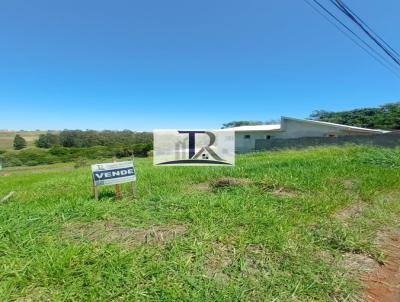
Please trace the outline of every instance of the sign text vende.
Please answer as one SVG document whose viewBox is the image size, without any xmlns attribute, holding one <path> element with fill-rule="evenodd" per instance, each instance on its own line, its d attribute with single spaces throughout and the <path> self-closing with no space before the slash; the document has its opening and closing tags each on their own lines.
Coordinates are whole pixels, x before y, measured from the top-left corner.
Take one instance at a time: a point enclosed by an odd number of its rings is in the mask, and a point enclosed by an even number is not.
<svg viewBox="0 0 400 302">
<path fill-rule="evenodd" d="M 95 186 L 111 185 L 135 181 L 136 177 L 133 165 L 133 162 L 129 161 L 124 162 L 120 162 L 99 164 L 92 165 L 92 173 L 93 181 Z"/>
</svg>

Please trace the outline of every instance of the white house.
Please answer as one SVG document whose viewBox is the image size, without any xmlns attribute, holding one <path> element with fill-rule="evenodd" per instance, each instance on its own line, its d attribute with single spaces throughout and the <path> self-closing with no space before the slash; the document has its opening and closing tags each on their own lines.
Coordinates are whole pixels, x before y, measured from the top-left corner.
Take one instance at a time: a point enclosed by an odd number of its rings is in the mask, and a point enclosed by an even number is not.
<svg viewBox="0 0 400 302">
<path fill-rule="evenodd" d="M 255 150 L 255 144 L 256 140 L 265 140 L 284 139 L 308 137 L 331 137 L 367 135 L 388 133 L 389 131 L 356 127 L 326 122 L 285 117 L 281 117 L 281 124 L 266 125 L 244 126 L 237 127 L 226 129 L 235 131 L 235 145 L 237 153 L 243 153 L 250 152 Z"/>
</svg>

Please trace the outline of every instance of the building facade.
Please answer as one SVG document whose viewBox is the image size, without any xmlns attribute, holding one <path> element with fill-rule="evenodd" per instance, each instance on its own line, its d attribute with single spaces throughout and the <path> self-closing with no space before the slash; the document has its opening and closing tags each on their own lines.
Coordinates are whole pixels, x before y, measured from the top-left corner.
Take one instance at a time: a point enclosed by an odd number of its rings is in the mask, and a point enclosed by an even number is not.
<svg viewBox="0 0 400 302">
<path fill-rule="evenodd" d="M 310 137 L 324 137 L 331 138 L 347 136 L 374 135 L 388 133 L 389 131 L 374 129 L 369 129 L 324 122 L 310 120 L 306 120 L 286 117 L 281 117 L 281 124 L 269 125 L 245 126 L 230 128 L 229 130 L 235 130 L 235 147 L 237 153 L 248 153 L 256 150 L 256 141 L 261 140 L 273 140 L 290 139 Z"/>
</svg>

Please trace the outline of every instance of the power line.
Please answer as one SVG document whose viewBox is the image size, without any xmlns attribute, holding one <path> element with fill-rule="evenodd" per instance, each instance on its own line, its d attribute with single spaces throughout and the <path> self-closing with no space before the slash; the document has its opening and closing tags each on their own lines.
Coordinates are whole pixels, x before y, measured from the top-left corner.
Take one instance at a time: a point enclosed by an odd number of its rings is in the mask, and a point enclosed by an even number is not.
<svg viewBox="0 0 400 302">
<path fill-rule="evenodd" d="M 340 27 L 318 9 L 308 0 L 302 0 L 307 4 L 316 12 L 319 14 L 343 34 L 364 51 L 369 55 L 376 61 L 395 75 L 396 77 L 400 78 L 400 74 L 394 68 L 389 61 L 366 42 L 356 33 L 345 24 L 337 17 L 318 1 L 316 0 L 311 0 L 316 4 L 326 13 L 356 38 L 351 37 L 347 32 Z M 360 43 L 355 39 L 358 39 L 361 43 Z M 365 46 L 361 45 L 364 44 Z"/>
<path fill-rule="evenodd" d="M 322 9 L 327 13 L 333 18 L 348 31 L 359 40 L 369 49 L 373 52 L 389 65 L 392 63 L 389 61 L 381 54 L 366 42 L 356 33 L 351 29 L 337 17 L 324 6 L 317 0 L 313 0 L 314 4 L 315 3 Z"/>
<path fill-rule="evenodd" d="M 381 37 L 370 27 L 353 11 L 342 1 L 342 5 L 346 7 L 346 9 L 356 17 L 365 27 L 369 30 L 384 44 L 392 51 L 397 55 L 400 56 L 400 54 L 394 49 Z"/>
<path fill-rule="evenodd" d="M 360 28 L 365 34 L 387 54 L 396 64 L 400 66 L 400 60 L 396 55 L 397 52 L 393 53 L 393 48 L 389 47 L 390 49 L 378 40 L 381 39 L 379 36 L 376 38 L 373 33 L 372 33 L 365 27 L 359 19 L 358 21 L 358 17 L 353 14 L 351 10 L 349 10 L 347 5 L 345 5 L 342 1 L 338 0 L 334 1 L 335 0 L 330 0 L 331 4 L 332 3 Z"/>
<path fill-rule="evenodd" d="M 373 51 L 372 53 L 371 51 L 367 48 L 365 47 L 345 31 L 336 24 L 319 10 L 307 0 L 304 0 L 313 10 L 319 14 L 349 39 L 363 50 L 375 60 L 395 75 L 400 78 L 400 74 L 398 74 L 382 56 L 381 56 L 382 60 L 378 57 L 380 54 L 378 53 L 372 48 L 368 45 L 367 46 Z M 361 41 L 365 43 L 365 42 L 361 40 L 362 39 L 358 37 Z M 374 51 L 378 56 L 377 56 L 373 53 Z M 357 36 L 355 33 L 353 34 Z"/>
</svg>

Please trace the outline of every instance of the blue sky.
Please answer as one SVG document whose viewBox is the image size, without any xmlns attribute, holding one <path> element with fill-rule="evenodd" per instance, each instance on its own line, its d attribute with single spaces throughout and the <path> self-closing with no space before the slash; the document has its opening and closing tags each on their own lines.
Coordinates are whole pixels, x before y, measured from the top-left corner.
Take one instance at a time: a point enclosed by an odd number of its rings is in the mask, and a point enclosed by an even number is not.
<svg viewBox="0 0 400 302">
<path fill-rule="evenodd" d="M 400 100 L 400 79 L 395 77 L 361 50 L 301 0 L 245 0 L 208 0 L 198 1 L 186 0 L 106 1 L 2 0 L 0 4 L 0 129 L 117 129 L 150 130 L 154 128 L 213 128 L 232 120 L 264 120 L 275 119 L 281 116 L 306 117 L 315 109 L 340 110 L 379 105 L 387 102 Z M 396 49 L 400 50 L 400 27 L 398 16 L 400 0 L 346 0 L 347 4 L 351 7 Z"/>
</svg>

